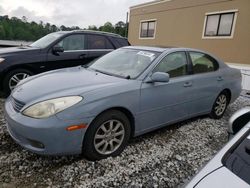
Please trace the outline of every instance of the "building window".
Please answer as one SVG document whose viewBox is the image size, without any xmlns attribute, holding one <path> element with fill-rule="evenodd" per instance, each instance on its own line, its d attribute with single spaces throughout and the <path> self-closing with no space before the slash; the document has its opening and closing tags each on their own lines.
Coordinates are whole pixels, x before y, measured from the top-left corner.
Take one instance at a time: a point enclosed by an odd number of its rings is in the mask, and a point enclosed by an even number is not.
<svg viewBox="0 0 250 188">
<path fill-rule="evenodd" d="M 219 13 L 214 13 L 208 14 L 206 15 L 205 24 L 204 34 L 203 36 L 208 38 L 211 37 L 232 37 L 233 33 L 234 26 L 236 18 L 236 12 L 223 12 Z"/>
<path fill-rule="evenodd" d="M 155 34 L 156 22 L 155 20 L 150 20 L 152 21 L 142 21 L 141 23 L 140 34 L 140 38 L 154 38 Z"/>
</svg>

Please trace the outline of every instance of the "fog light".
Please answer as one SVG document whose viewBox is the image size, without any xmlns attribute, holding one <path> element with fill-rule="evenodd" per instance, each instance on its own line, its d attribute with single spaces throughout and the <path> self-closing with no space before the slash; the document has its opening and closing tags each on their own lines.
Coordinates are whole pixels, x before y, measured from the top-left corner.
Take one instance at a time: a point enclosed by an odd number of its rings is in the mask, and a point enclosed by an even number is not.
<svg viewBox="0 0 250 188">
<path fill-rule="evenodd" d="M 43 149 L 44 149 L 44 145 L 40 142 L 34 140 L 28 139 L 28 141 L 29 141 L 31 146 L 36 148 Z"/>
</svg>

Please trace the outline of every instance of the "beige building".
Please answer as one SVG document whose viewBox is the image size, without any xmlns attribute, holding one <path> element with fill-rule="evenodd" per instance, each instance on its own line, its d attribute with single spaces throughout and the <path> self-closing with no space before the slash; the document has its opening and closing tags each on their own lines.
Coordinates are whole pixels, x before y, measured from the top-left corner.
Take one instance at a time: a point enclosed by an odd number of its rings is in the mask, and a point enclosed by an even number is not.
<svg viewBox="0 0 250 188">
<path fill-rule="evenodd" d="M 245 66 L 250 68 L 250 0 L 159 0 L 130 7 L 130 20 L 128 37 L 131 44 L 136 45 L 165 46 L 172 46 L 198 48 L 212 53 L 216 55 L 226 62 Z"/>
</svg>

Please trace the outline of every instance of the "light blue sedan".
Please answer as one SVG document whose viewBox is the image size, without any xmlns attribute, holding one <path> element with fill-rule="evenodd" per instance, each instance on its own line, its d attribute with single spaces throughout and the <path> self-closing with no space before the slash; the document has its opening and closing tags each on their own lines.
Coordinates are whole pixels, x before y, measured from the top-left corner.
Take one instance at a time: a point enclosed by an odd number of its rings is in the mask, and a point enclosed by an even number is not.
<svg viewBox="0 0 250 188">
<path fill-rule="evenodd" d="M 115 156 L 121 153 L 131 137 L 137 136 L 173 123 L 196 116 L 208 114 L 213 118 L 221 118 L 230 102 L 234 101 L 239 95 L 241 91 L 241 75 L 240 71 L 229 67 L 220 60 L 205 52 L 193 49 L 177 48 L 133 47 L 124 47 L 108 54 L 97 60 L 88 68 L 78 67 L 57 70 L 45 73 L 28 78 L 19 83 L 5 103 L 5 115 L 9 132 L 13 139 L 22 146 L 38 154 L 53 155 L 78 154 L 83 153 L 89 160 L 97 160 L 111 156 Z"/>
</svg>

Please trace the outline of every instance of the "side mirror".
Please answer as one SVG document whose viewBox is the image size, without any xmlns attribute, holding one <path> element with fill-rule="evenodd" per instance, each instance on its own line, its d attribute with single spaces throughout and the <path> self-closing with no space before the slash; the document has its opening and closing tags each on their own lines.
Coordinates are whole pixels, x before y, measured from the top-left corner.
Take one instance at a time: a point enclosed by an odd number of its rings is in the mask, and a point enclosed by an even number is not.
<svg viewBox="0 0 250 188">
<path fill-rule="evenodd" d="M 52 52 L 56 54 L 62 52 L 64 52 L 64 48 L 59 46 L 55 46 L 52 48 Z"/>
<path fill-rule="evenodd" d="M 150 80 L 148 80 L 148 83 L 161 82 L 169 82 L 169 78 L 170 78 L 168 73 L 160 72 L 156 72 L 152 74 L 150 78 Z"/>
<path fill-rule="evenodd" d="M 249 122 L 250 122 L 250 107 L 246 107 L 244 108 L 239 110 L 235 113 L 233 114 L 229 120 L 228 130 L 229 136 L 230 138 L 233 134 L 234 135 L 241 129 Z"/>
</svg>

